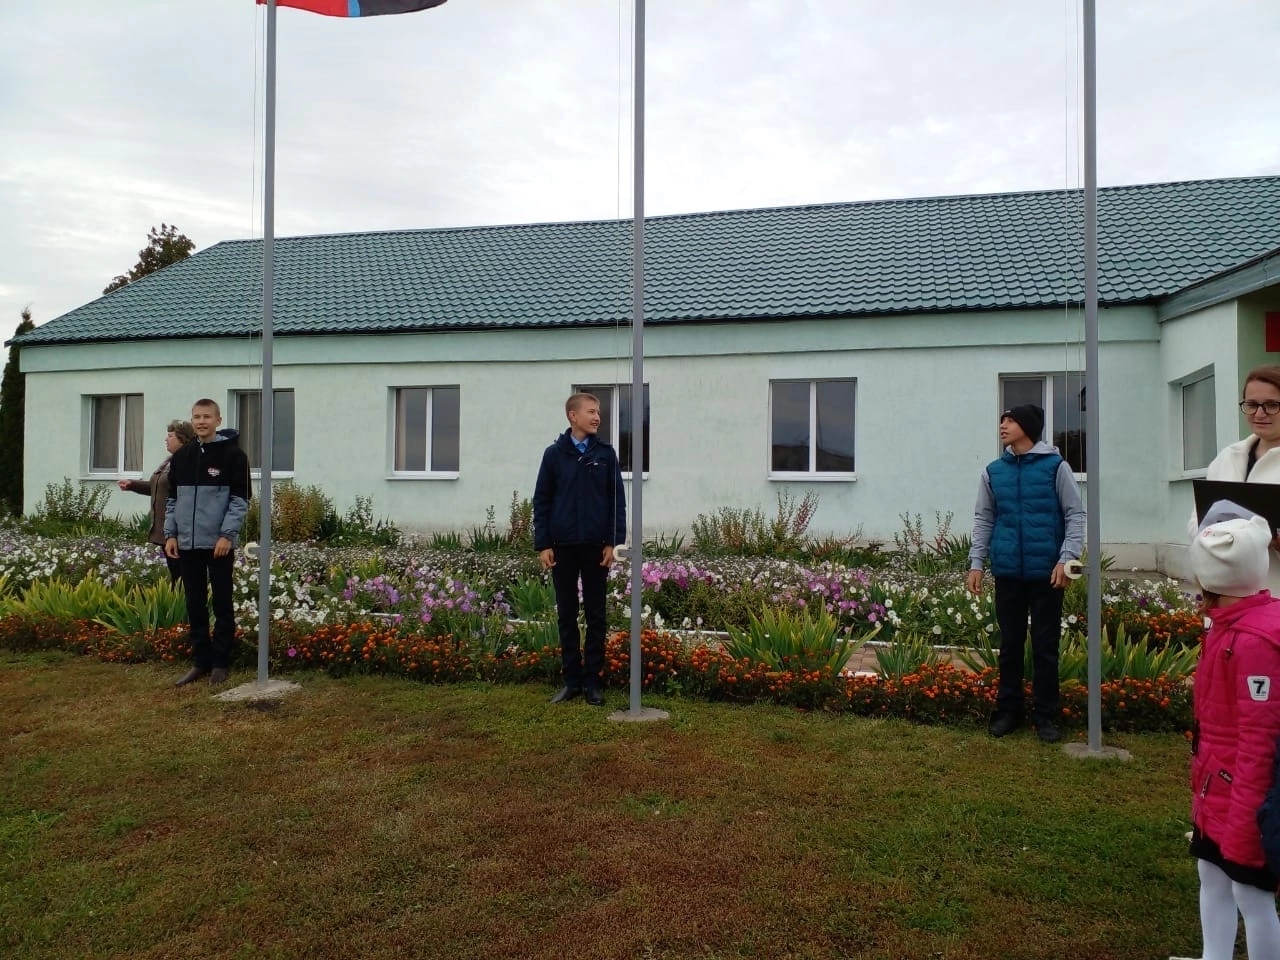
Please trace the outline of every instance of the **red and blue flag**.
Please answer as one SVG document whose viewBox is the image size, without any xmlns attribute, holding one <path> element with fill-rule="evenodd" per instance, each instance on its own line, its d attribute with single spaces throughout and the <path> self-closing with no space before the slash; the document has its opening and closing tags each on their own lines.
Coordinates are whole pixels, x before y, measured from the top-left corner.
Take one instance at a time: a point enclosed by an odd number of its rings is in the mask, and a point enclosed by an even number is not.
<svg viewBox="0 0 1280 960">
<path fill-rule="evenodd" d="M 333 17 L 363 17 L 407 13 L 428 9 L 442 5 L 446 0 L 277 0 L 277 5 L 294 8 Z M 257 0 L 258 5 L 265 5 L 268 0 Z"/>
</svg>

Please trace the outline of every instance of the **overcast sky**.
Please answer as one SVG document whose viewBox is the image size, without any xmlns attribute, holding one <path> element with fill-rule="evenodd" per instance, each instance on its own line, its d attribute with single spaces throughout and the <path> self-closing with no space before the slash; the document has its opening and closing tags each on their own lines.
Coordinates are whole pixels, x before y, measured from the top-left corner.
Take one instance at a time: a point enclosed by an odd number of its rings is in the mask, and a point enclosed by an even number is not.
<svg viewBox="0 0 1280 960">
<path fill-rule="evenodd" d="M 1081 186 L 1080 0 L 648 0 L 646 211 L 655 214 L 779 205 Z M 631 212 L 631 0 L 450 0 L 438 10 L 350 21 L 279 10 L 278 235 L 625 217 Z M 9 338 L 26 304 L 41 323 L 95 298 L 114 276 L 132 267 L 152 225 L 174 223 L 202 249 L 222 240 L 260 236 L 264 11 L 250 0 L 2 0 L 0 15 L 0 340 Z M 1105 0 L 1098 4 L 1099 181 L 1103 185 L 1280 173 L 1280 3 L 1275 0 Z"/>
</svg>

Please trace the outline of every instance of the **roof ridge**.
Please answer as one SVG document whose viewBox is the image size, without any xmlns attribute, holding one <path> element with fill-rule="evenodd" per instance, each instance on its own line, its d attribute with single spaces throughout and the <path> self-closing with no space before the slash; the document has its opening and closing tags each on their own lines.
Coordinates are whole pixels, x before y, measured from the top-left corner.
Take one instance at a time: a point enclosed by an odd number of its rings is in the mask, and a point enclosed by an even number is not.
<svg viewBox="0 0 1280 960">
<path fill-rule="evenodd" d="M 1083 193 L 1082 186 L 1047 189 L 999 191 L 976 194 L 943 194 L 914 197 L 805 203 L 646 215 L 646 223 L 665 221 L 687 221 L 748 214 L 870 207 L 899 207 L 957 201 L 977 202 L 990 199 L 1058 195 Z M 432 235 L 539 229 L 551 227 L 593 227 L 630 224 L 632 217 L 557 221 L 551 220 L 511 223 L 416 227 L 293 235 L 275 238 L 277 242 L 389 236 Z M 1133 192 L 1170 187 L 1192 187 L 1210 184 L 1255 181 L 1280 181 L 1280 174 L 1246 176 L 1114 185 L 1099 187 L 1099 193 Z M 262 236 L 218 241 L 205 250 L 224 245 L 261 244 Z"/>
</svg>

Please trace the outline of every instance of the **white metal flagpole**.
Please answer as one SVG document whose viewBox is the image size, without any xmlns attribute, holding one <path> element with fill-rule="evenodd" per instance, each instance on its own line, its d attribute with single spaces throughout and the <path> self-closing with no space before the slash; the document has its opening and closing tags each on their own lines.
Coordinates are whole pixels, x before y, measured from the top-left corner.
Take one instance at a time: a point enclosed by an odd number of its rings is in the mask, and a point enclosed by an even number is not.
<svg viewBox="0 0 1280 960">
<path fill-rule="evenodd" d="M 1088 643 L 1088 747 L 1091 753 L 1101 752 L 1101 576 L 1100 513 L 1101 509 L 1100 416 L 1101 397 L 1099 372 L 1096 122 L 1096 29 L 1095 0 L 1083 0 L 1084 222 L 1084 298 L 1086 345 L 1086 433 L 1085 444 L 1087 481 L 1086 548 L 1088 559 L 1088 592 L 1087 609 Z"/>
<path fill-rule="evenodd" d="M 633 345 L 631 399 L 631 470 L 632 474 L 630 563 L 631 569 L 630 700 L 630 713 L 641 713 L 642 661 L 642 565 L 643 561 L 642 504 L 644 451 L 643 356 L 644 289 L 644 150 L 645 0 L 635 0 L 633 164 L 634 187 L 633 248 Z"/>
<path fill-rule="evenodd" d="M 267 0 L 267 47 L 265 73 L 263 229 L 263 261 L 260 462 L 260 527 L 258 553 L 259 574 L 257 683 L 261 685 L 267 683 L 269 655 L 271 540 L 271 478 L 273 463 L 273 423 L 274 411 L 272 381 L 274 273 L 274 180 L 276 105 L 277 0 Z"/>
</svg>

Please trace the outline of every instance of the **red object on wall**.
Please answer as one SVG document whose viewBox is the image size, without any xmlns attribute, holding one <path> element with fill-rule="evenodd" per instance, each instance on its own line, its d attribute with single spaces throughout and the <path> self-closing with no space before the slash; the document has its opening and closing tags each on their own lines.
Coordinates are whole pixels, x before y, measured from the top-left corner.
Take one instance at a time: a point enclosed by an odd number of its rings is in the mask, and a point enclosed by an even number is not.
<svg viewBox="0 0 1280 960">
<path fill-rule="evenodd" d="M 1267 352 L 1280 352 L 1280 312 L 1267 312 L 1265 316 L 1265 347 Z"/>
</svg>

